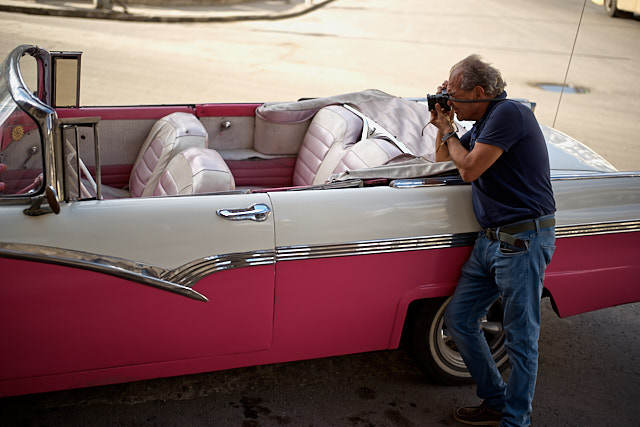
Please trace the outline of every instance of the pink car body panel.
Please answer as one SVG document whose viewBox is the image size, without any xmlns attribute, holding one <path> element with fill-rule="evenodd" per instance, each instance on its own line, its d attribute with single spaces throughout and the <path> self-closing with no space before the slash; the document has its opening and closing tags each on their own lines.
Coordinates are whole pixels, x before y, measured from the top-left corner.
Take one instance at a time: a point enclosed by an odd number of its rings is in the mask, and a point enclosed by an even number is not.
<svg viewBox="0 0 640 427">
<path fill-rule="evenodd" d="M 442 266 L 441 258 L 451 260 L 458 268 L 468 248 L 435 250 L 438 254 L 419 252 L 285 262 L 276 266 L 277 290 L 268 285 L 274 265 L 236 269 L 215 273 L 198 282 L 195 289 L 209 297 L 209 302 L 203 303 L 99 273 L 43 263 L 0 258 L 2 271 L 20 272 L 19 277 L 10 273 L 5 277 L 18 285 L 3 293 L 0 309 L 0 323 L 13 326 L 3 330 L 3 342 L 15 351 L 0 353 L 0 396 L 199 372 L 270 363 L 339 355 L 397 347 L 403 324 L 406 297 L 438 297 L 450 294 L 455 284 L 455 269 L 444 268 L 436 277 L 414 267 L 421 264 L 429 271 Z M 384 270 L 377 268 L 381 263 L 387 266 Z M 428 284 L 427 277 L 437 281 Z"/>
<path fill-rule="evenodd" d="M 0 314 L 2 324 L 13 324 L 3 334 L 4 345 L 17 351 L 0 354 L 0 396 L 137 380 L 256 365 L 398 348 L 409 304 L 420 299 L 449 296 L 453 291 L 459 270 L 470 251 L 469 247 L 434 250 L 282 262 L 275 266 L 276 287 L 269 286 L 268 277 L 274 274 L 273 266 L 258 266 L 215 273 L 198 282 L 195 289 L 209 297 L 209 303 L 198 302 L 103 274 L 47 264 L 5 259 L 0 260 L 3 272 L 20 272 L 20 277 L 6 276 L 18 285 L 4 292 Z M 544 283 L 563 317 L 569 315 L 639 300 L 640 296 L 637 280 L 639 269 L 632 261 L 633 251 L 627 257 L 609 256 L 608 246 L 628 248 L 638 243 L 639 232 L 561 239 Z M 601 255 L 592 259 L 576 256 L 586 246 L 602 248 Z M 600 280 L 606 280 L 610 287 L 603 287 Z"/>
<path fill-rule="evenodd" d="M 585 237 L 565 238 L 556 240 L 556 252 L 547 271 L 544 284 L 552 296 L 560 316 L 564 317 L 613 306 L 640 301 L 640 288 L 639 284 L 640 266 L 637 261 L 637 248 L 640 241 L 640 232 L 600 235 Z"/>
<path fill-rule="evenodd" d="M 273 298 L 273 265 L 219 272 L 201 280 L 196 287 L 209 295 L 209 303 L 202 303 L 105 274 L 61 266 L 27 261 L 2 259 L 0 263 L 7 279 L 16 285 L 4 290 L 0 308 L 0 320 L 6 325 L 14 323 L 11 328 L 3 328 L 3 342 L 12 352 L 3 352 L 0 358 L 1 395 L 16 391 L 5 383 L 31 377 L 63 376 L 84 371 L 86 376 L 93 371 L 98 378 L 108 374 L 110 368 L 141 365 L 269 349 L 272 340 Z"/>
</svg>

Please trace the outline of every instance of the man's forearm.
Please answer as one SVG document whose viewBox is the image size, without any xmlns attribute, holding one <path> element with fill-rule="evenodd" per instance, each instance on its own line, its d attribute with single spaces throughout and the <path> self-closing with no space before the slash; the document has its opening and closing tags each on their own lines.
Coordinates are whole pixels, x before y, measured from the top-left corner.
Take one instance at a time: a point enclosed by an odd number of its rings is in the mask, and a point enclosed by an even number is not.
<svg viewBox="0 0 640 427">
<path fill-rule="evenodd" d="M 442 140 L 443 132 L 438 128 L 436 136 L 436 147 L 435 158 L 436 162 L 439 162 L 452 160 L 448 147 L 448 144 L 443 143 Z"/>
</svg>

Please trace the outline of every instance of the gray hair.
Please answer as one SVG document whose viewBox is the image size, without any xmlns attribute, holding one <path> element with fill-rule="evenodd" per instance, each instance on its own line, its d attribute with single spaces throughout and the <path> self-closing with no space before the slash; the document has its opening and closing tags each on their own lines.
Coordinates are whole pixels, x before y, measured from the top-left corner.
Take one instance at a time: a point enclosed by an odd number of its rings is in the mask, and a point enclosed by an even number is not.
<svg viewBox="0 0 640 427">
<path fill-rule="evenodd" d="M 466 90 L 471 90 L 477 86 L 481 86 L 484 90 L 486 95 L 493 97 L 500 95 L 504 90 L 507 84 L 502 78 L 500 71 L 486 62 L 478 54 L 473 54 L 459 62 L 452 67 L 450 74 L 452 75 L 456 72 L 462 72 L 461 89 Z"/>
</svg>

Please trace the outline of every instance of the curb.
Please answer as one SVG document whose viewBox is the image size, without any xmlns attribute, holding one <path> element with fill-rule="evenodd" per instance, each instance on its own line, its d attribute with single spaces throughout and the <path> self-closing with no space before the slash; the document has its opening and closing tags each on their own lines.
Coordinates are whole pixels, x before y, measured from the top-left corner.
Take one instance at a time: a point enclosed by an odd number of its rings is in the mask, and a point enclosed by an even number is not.
<svg viewBox="0 0 640 427">
<path fill-rule="evenodd" d="M 305 15 L 336 0 L 318 0 L 308 6 L 303 6 L 284 12 L 243 14 L 231 15 L 227 14 L 217 15 L 199 15 L 195 14 L 191 15 L 177 16 L 158 14 L 140 14 L 117 12 L 112 10 L 108 11 L 95 9 L 75 9 L 53 8 L 33 7 L 4 4 L 0 4 L 0 11 L 36 15 L 42 15 L 62 17 L 117 20 L 140 22 L 177 23 L 227 22 L 265 20 L 278 20 L 292 18 Z"/>
</svg>

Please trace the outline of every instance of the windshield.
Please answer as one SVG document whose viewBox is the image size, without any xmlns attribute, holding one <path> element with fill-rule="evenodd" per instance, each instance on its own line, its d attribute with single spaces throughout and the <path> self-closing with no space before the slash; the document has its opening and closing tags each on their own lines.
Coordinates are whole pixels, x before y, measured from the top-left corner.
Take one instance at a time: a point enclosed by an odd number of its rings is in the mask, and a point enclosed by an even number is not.
<svg viewBox="0 0 640 427">
<path fill-rule="evenodd" d="M 40 192 L 42 185 L 43 159 L 40 132 L 36 122 L 17 105 L 11 96 L 5 72 L 1 72 L 0 77 L 0 163 L 6 165 L 6 170 L 0 172 L 0 182 L 4 183 L 4 190 L 0 191 L 0 197 L 23 195 L 29 195 Z M 36 72 L 36 60 L 30 56 L 23 56 L 20 61 L 20 67 L 26 85 L 33 84 L 33 78 Z"/>
</svg>

